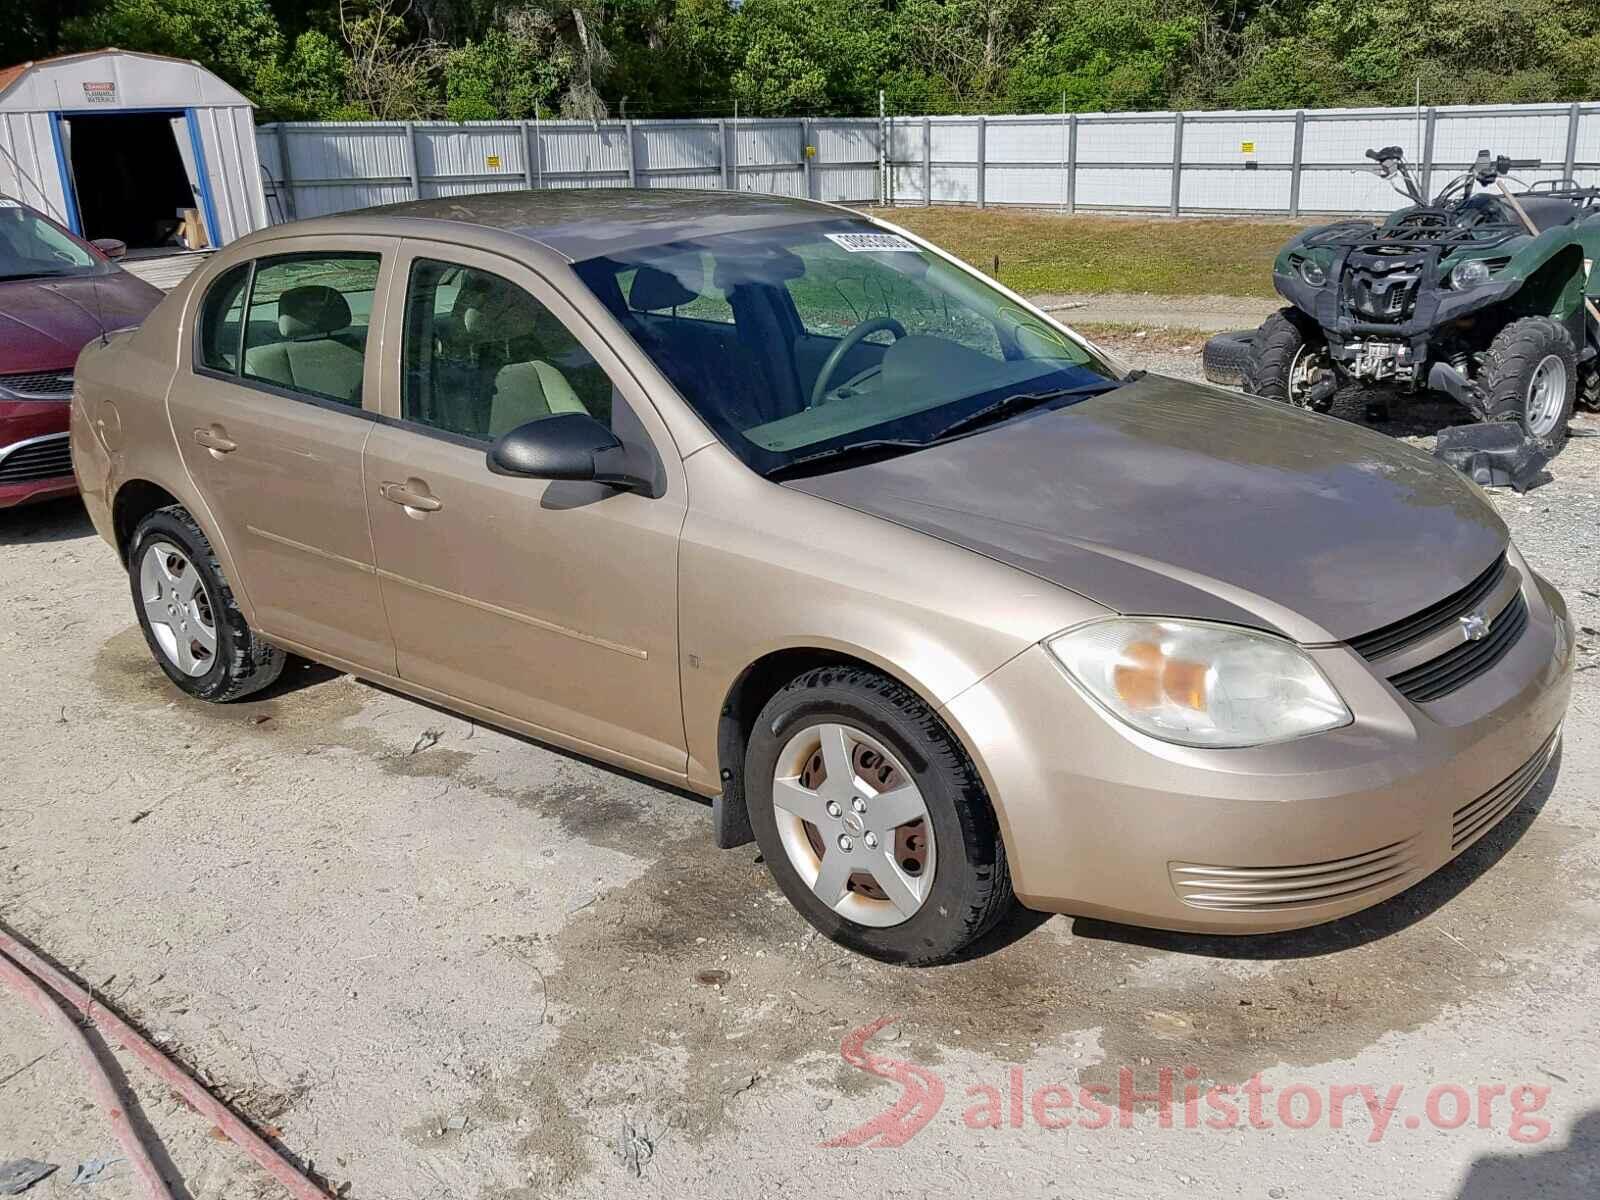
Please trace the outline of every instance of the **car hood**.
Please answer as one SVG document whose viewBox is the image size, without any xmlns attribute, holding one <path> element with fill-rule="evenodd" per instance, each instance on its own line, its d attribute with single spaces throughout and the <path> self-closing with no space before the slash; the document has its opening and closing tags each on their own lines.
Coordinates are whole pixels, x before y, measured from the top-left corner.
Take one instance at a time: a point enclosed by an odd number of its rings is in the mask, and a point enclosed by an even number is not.
<svg viewBox="0 0 1600 1200">
<path fill-rule="evenodd" d="M 1410 615 L 1468 584 L 1509 543 L 1505 524 L 1463 479 L 1416 449 L 1362 428 L 1279 404 L 1158 376 L 1149 376 L 1069 407 L 1031 414 L 983 432 L 881 462 L 787 483 L 792 487 L 971 549 L 1070 589 L 1118 612 L 1217 620 L 1271 629 L 1303 642 L 1344 640 Z"/>
<path fill-rule="evenodd" d="M 104 275 L 0 282 L 0 374 L 71 369 L 82 347 L 102 332 L 140 323 L 162 298 L 162 292 L 119 269 Z"/>
</svg>

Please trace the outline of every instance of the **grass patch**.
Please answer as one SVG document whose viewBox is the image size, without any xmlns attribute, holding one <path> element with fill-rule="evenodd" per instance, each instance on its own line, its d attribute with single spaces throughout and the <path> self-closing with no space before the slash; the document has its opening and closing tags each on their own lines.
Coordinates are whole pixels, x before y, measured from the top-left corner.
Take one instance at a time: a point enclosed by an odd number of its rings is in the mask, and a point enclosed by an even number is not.
<svg viewBox="0 0 1600 1200">
<path fill-rule="evenodd" d="M 994 255 L 1000 256 L 1000 281 L 1022 294 L 1100 292 L 1271 297 L 1270 267 L 1280 247 L 1305 225 L 1297 222 L 1182 218 L 1138 218 L 1055 214 L 1036 211 L 935 207 L 876 210 L 877 215 L 918 233 L 986 273 L 992 271 Z"/>
</svg>

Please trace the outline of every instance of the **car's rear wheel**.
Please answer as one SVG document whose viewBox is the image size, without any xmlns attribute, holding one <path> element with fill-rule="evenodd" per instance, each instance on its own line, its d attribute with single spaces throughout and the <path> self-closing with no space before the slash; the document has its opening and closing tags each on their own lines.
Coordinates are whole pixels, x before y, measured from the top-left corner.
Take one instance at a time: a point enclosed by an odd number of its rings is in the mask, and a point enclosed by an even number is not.
<svg viewBox="0 0 1600 1200">
<path fill-rule="evenodd" d="M 1329 363 L 1326 340 L 1314 322 L 1296 309 L 1285 308 L 1267 318 L 1256 334 L 1251 347 L 1251 358 L 1245 373 L 1245 388 L 1251 394 L 1318 411 L 1326 411 L 1332 404 L 1333 395 L 1317 396 L 1315 386 Z"/>
<path fill-rule="evenodd" d="M 780 887 L 803 916 L 836 943 L 883 961 L 926 965 L 953 957 L 994 926 L 1014 902 L 996 818 L 977 773 L 959 744 L 928 705 L 907 688 L 875 672 L 848 666 L 809 671 L 781 690 L 762 710 L 747 749 L 745 768 L 751 823 L 766 862 Z"/>
<path fill-rule="evenodd" d="M 128 562 L 133 598 L 141 629 L 155 659 L 170 680 L 186 693 L 211 702 L 234 701 L 272 684 L 283 671 L 285 652 L 263 641 L 244 621 L 207 538 L 182 506 L 170 506 L 147 515 L 137 527 L 129 545 Z"/>
<path fill-rule="evenodd" d="M 1511 322 L 1496 336 L 1484 358 L 1479 382 L 1486 400 L 1488 420 L 1519 423 L 1528 437 L 1551 451 L 1559 449 L 1566 440 L 1567 428 L 1575 406 L 1578 376 L 1577 357 L 1571 338 L 1561 324 L 1549 317 L 1530 317 Z"/>
</svg>

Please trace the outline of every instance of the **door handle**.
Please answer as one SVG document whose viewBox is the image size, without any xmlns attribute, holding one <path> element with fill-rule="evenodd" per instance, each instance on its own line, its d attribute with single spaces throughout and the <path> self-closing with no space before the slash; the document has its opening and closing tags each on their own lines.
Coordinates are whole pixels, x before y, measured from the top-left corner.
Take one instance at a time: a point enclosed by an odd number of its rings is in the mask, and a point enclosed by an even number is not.
<svg viewBox="0 0 1600 1200">
<path fill-rule="evenodd" d="M 225 436 L 220 427 L 214 425 L 206 428 L 198 428 L 193 431 L 193 438 L 196 443 L 211 452 L 215 457 L 230 453 L 238 449 L 238 444 Z"/>
<path fill-rule="evenodd" d="M 441 501 L 430 493 L 425 484 L 418 480 L 410 479 L 403 483 L 385 481 L 380 487 L 379 491 L 382 498 L 416 513 L 430 513 L 439 511 L 443 506 Z"/>
</svg>

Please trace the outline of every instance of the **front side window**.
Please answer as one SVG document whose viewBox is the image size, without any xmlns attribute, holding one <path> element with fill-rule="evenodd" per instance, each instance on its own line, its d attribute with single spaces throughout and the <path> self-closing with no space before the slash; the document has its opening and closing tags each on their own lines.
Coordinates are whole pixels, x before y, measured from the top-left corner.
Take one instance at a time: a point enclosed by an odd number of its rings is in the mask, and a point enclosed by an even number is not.
<svg viewBox="0 0 1600 1200">
<path fill-rule="evenodd" d="M 1041 405 L 1063 405 L 1119 386 L 1115 371 L 1086 348 L 965 269 L 870 222 L 847 218 L 714 236 L 644 248 L 576 263 L 574 269 L 727 447 L 763 475 L 832 468 L 856 453 L 901 454 Z"/>
<path fill-rule="evenodd" d="M 401 412 L 403 419 L 474 440 L 490 441 L 527 422 L 566 412 L 584 412 L 609 426 L 614 402 L 610 379 L 559 319 L 522 287 L 486 270 L 421 258 L 411 268 L 406 301 Z"/>
<path fill-rule="evenodd" d="M 314 398 L 360 408 L 366 346 L 380 263 L 377 253 L 298 253 L 258 260 L 250 290 L 243 341 L 242 376 L 247 379 L 276 386 Z"/>
<path fill-rule="evenodd" d="M 0 281 L 97 274 L 111 269 L 75 239 L 53 224 L 15 202 L 0 198 Z"/>
</svg>

